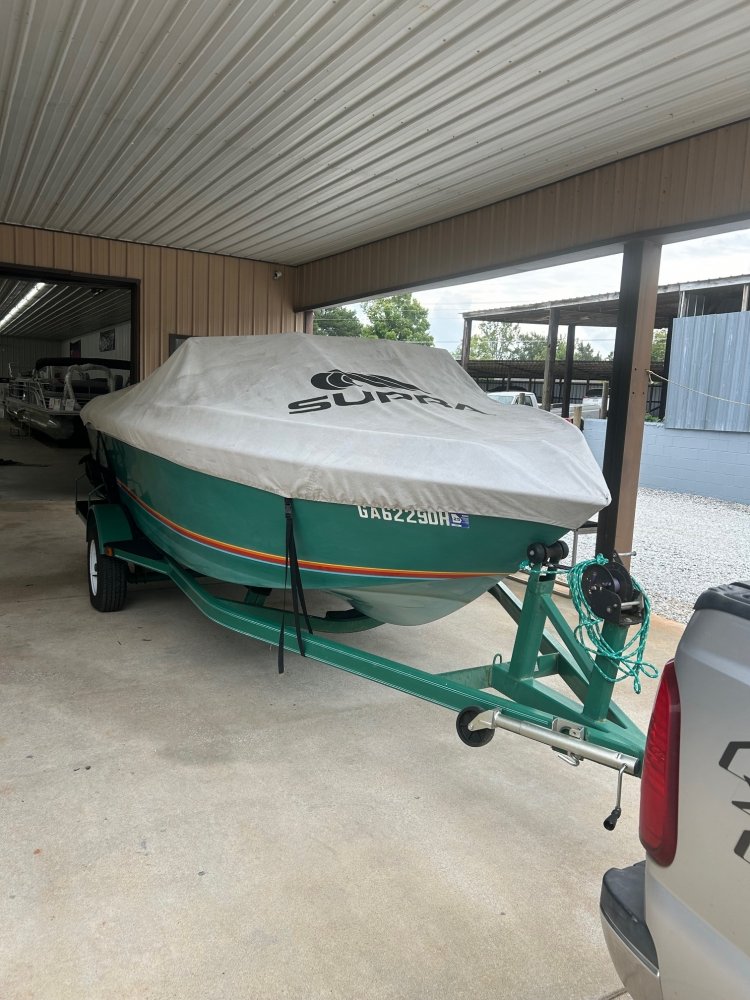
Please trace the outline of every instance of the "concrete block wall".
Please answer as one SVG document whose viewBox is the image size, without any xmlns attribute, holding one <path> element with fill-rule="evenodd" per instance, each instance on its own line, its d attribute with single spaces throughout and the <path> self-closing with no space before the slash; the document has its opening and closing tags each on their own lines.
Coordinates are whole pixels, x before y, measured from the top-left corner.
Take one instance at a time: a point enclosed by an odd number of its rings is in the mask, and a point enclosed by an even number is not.
<svg viewBox="0 0 750 1000">
<path fill-rule="evenodd" d="M 750 504 L 750 433 L 673 429 L 657 423 L 645 423 L 639 482 L 642 486 Z M 607 421 L 587 419 L 584 423 L 584 435 L 596 459 L 602 465 Z"/>
</svg>

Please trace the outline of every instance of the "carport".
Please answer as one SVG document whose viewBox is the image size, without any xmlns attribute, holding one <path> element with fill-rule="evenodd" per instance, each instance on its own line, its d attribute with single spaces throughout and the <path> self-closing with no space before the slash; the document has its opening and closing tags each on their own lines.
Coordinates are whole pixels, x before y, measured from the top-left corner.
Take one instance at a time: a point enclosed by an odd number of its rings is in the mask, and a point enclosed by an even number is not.
<svg viewBox="0 0 750 1000">
<path fill-rule="evenodd" d="M 2 14 L 5 55 L 0 65 L 0 273 L 6 290 L 40 282 L 127 290 L 138 375 L 147 375 L 167 358 L 176 338 L 308 330 L 312 309 L 333 304 L 624 250 L 605 470 L 614 499 L 603 520 L 602 548 L 629 550 L 661 244 L 687 235 L 744 226 L 750 216 L 747 6 L 729 3 L 491 3 L 485 0 L 248 3 L 169 0 L 164 4 L 13 1 Z M 83 583 L 83 544 L 72 511 L 33 486 L 2 502 L 5 606 L 3 668 L 8 714 L 4 760 L 5 841 L 10 847 L 0 980 L 8 997 L 181 996 L 469 997 L 480 989 L 520 997 L 600 997 L 617 986 L 596 929 L 596 889 L 604 866 L 636 856 L 634 789 L 629 789 L 629 826 L 614 839 L 600 829 L 613 792 L 607 776 L 548 769 L 549 750 L 533 747 L 463 751 L 441 713 L 313 665 L 297 666 L 280 682 L 268 651 L 207 625 L 166 588 L 143 596 L 128 616 L 91 617 Z M 360 641 L 427 667 L 481 659 L 495 620 L 481 601 L 434 632 L 387 630 Z M 41 298 L 0 331 L 0 347 L 41 321 Z M 667 628 L 652 654 L 663 662 L 679 630 Z"/>
<path fill-rule="evenodd" d="M 742 40 L 747 18 L 743 6 L 722 2 L 653 10 L 643 1 L 604 10 L 596 4 L 405 4 L 392 0 L 360 6 L 308 3 L 251 5 L 168 3 L 157 13 L 141 2 L 116 10 L 83 0 L 33 6 L 17 0 L 6 14 L 7 57 L 3 62 L 0 264 L 5 274 L 137 282 L 138 366 L 143 376 L 168 357 L 171 336 L 247 334 L 305 328 L 314 307 L 625 249 L 606 470 L 614 501 L 603 518 L 602 549 L 629 550 L 645 390 L 644 339 L 652 323 L 661 243 L 745 224 L 748 218 L 746 68 Z"/>
</svg>

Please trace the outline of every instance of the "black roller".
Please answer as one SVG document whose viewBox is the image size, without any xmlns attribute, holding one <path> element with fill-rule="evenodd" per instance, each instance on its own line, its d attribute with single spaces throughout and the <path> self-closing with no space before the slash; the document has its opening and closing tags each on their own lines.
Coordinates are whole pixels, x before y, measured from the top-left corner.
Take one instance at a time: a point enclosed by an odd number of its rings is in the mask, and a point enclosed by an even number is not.
<svg viewBox="0 0 750 1000">
<path fill-rule="evenodd" d="M 467 707 L 458 714 L 456 721 L 456 726 L 459 737 L 465 744 L 471 747 L 480 747 L 484 746 L 490 742 L 494 736 L 494 729 L 481 729 L 473 731 L 468 728 L 473 719 L 480 713 L 481 709 L 474 707 Z"/>
<path fill-rule="evenodd" d="M 541 543 L 532 543 L 527 550 L 527 557 L 530 565 L 554 564 L 558 563 L 568 555 L 569 551 L 567 544 L 561 540 L 548 545 Z"/>
</svg>

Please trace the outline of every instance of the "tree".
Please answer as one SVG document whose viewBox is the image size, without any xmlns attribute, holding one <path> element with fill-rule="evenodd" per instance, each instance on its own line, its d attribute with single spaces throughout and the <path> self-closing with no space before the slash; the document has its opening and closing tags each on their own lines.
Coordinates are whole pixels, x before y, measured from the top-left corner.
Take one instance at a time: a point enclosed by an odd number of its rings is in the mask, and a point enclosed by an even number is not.
<svg viewBox="0 0 750 1000">
<path fill-rule="evenodd" d="M 338 306 L 332 306 L 315 311 L 313 332 L 317 335 L 347 337 L 365 337 L 369 336 L 364 325 L 353 310 Z"/>
<path fill-rule="evenodd" d="M 519 325 L 515 324 L 496 322 L 484 322 L 479 325 L 479 330 L 472 335 L 470 356 L 472 360 L 498 360 L 508 357 L 508 351 L 512 350 L 520 331 Z M 456 356 L 460 357 L 461 350 L 459 346 Z"/>
<path fill-rule="evenodd" d="M 546 358 L 547 346 L 547 336 L 541 333 L 527 332 L 519 334 L 514 352 L 510 357 L 516 360 L 543 360 Z"/>
<path fill-rule="evenodd" d="M 434 346 L 434 340 L 429 331 L 428 310 L 409 293 L 397 295 L 365 302 L 362 307 L 370 325 L 365 335 L 387 340 L 410 341 Z"/>
<path fill-rule="evenodd" d="M 589 342 L 583 341 L 576 341 L 575 345 L 574 356 L 575 360 L 585 361 L 588 360 L 601 360 L 601 354 L 593 348 Z M 564 360 L 565 354 L 565 343 L 562 341 L 562 351 L 560 354 L 560 343 L 558 343 L 558 357 Z"/>
<path fill-rule="evenodd" d="M 547 351 L 547 334 L 521 331 L 519 325 L 505 322 L 486 321 L 479 324 L 478 332 L 472 335 L 470 358 L 474 360 L 545 360 Z M 587 341 L 577 341 L 575 347 L 574 356 L 576 360 L 599 360 L 600 356 Z M 565 340 L 558 339 L 556 359 L 564 359 L 566 347 Z M 454 354 L 460 359 L 460 347 Z"/>
<path fill-rule="evenodd" d="M 662 362 L 665 360 L 665 356 L 667 333 L 667 329 L 654 330 L 653 335 L 651 353 L 651 360 Z M 607 361 L 612 361 L 614 357 L 614 350 L 606 358 Z"/>
<path fill-rule="evenodd" d="M 667 333 L 667 329 L 659 329 L 654 331 L 651 353 L 651 360 L 662 362 L 665 360 L 665 356 Z"/>
</svg>

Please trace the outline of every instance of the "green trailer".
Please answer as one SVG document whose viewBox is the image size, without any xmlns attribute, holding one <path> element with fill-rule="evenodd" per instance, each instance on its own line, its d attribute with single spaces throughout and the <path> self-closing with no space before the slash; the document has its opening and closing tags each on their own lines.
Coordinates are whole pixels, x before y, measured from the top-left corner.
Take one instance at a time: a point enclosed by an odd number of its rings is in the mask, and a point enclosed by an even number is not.
<svg viewBox="0 0 750 1000">
<path fill-rule="evenodd" d="M 295 613 L 266 606 L 270 590 L 248 586 L 242 601 L 213 595 L 198 574 L 177 563 L 137 528 L 126 507 L 96 490 L 85 499 L 76 498 L 76 510 L 87 526 L 89 595 L 93 607 L 102 613 L 120 610 L 125 604 L 128 585 L 168 577 L 211 620 L 236 632 L 319 661 L 449 709 L 456 714 L 456 729 L 463 742 L 472 747 L 485 746 L 500 728 L 549 745 L 573 765 L 589 759 L 618 771 L 617 805 L 604 824 L 612 830 L 618 818 L 622 775 L 640 776 L 645 735 L 613 701 L 613 691 L 629 646 L 628 629 L 644 623 L 644 597 L 620 563 L 596 562 L 588 567 L 583 578 L 589 613 L 602 625 L 597 653 L 579 629 L 571 628 L 554 599 L 554 586 L 561 572 L 560 560 L 568 554 L 564 543 L 533 545 L 529 548 L 523 601 L 501 581 L 487 591 L 518 626 L 509 658 L 496 654 L 486 663 L 436 674 L 348 646 L 336 637 L 382 624 L 354 610 L 329 612 L 323 616 L 306 615 L 295 604 Z M 568 690 L 564 695 L 543 682 L 552 676 L 562 680 Z"/>
</svg>

